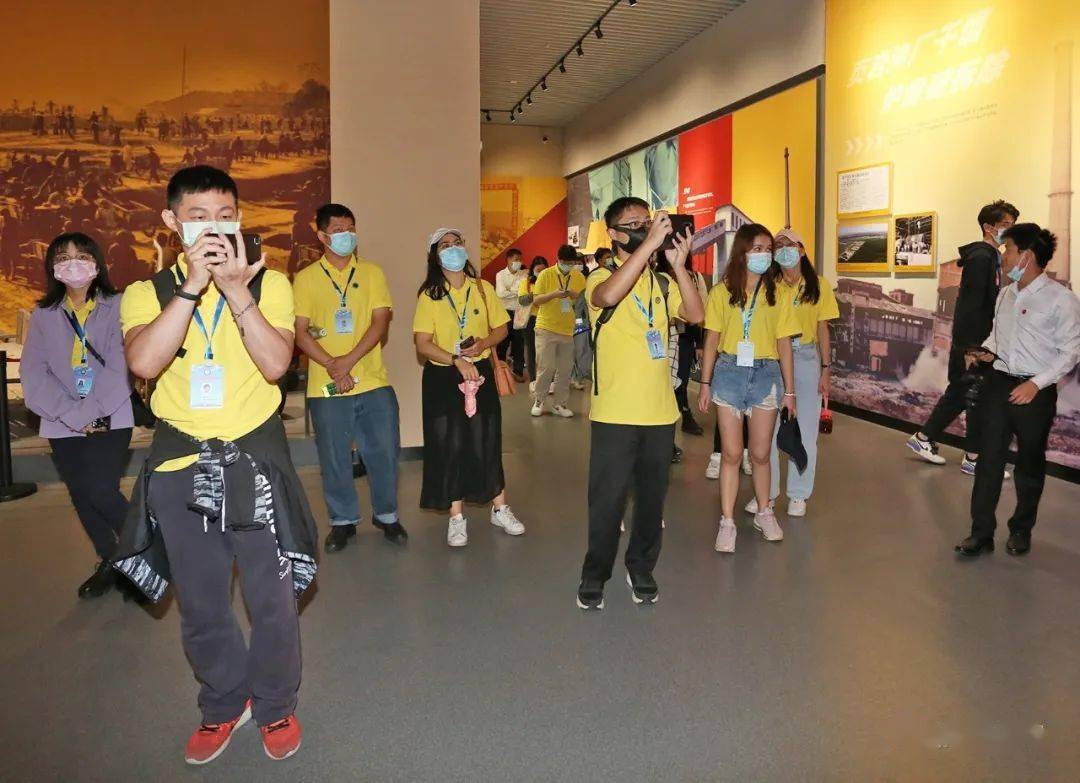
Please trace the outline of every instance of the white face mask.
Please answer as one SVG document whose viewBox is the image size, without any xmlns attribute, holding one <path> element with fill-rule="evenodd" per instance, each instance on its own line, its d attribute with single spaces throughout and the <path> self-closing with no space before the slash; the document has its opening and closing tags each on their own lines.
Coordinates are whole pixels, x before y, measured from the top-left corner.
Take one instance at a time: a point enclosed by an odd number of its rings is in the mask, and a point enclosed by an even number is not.
<svg viewBox="0 0 1080 783">
<path fill-rule="evenodd" d="M 522 267 L 522 263 L 519 261 L 510 261 L 509 267 L 512 272 L 516 272 L 520 271 Z"/>
<path fill-rule="evenodd" d="M 182 242 L 186 247 L 190 247 L 204 230 L 209 229 L 209 233 L 226 234 L 235 234 L 240 232 L 240 221 L 192 221 L 181 223 L 182 233 Z"/>
</svg>

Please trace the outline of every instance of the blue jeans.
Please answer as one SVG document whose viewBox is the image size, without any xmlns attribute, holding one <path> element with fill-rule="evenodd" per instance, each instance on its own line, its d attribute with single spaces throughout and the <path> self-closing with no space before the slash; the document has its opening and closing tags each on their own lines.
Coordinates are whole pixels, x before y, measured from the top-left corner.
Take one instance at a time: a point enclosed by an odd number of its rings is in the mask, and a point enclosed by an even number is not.
<svg viewBox="0 0 1080 783">
<path fill-rule="evenodd" d="M 807 454 L 808 460 L 805 471 L 800 474 L 792 461 L 787 460 L 787 497 L 794 500 L 808 500 L 813 492 L 816 470 L 819 424 L 822 401 L 819 391 L 821 360 L 816 344 L 800 345 L 793 350 L 793 362 L 797 415 L 802 442 Z M 779 450 L 775 445 L 775 433 L 774 444 L 771 450 L 771 480 L 770 499 L 779 496 Z M 777 418 L 777 430 L 780 425 Z"/>
<path fill-rule="evenodd" d="M 374 518 L 385 525 L 398 522 L 397 505 L 398 465 L 400 450 L 399 407 L 394 389 L 388 386 L 357 395 L 338 397 L 308 399 L 316 434 L 316 442 L 320 463 L 324 496 L 332 525 L 357 524 L 361 517 L 353 472 L 352 447 L 354 443 L 367 469 Z"/>
<path fill-rule="evenodd" d="M 712 400 L 716 405 L 729 407 L 742 414 L 750 414 L 755 407 L 762 407 L 771 410 L 776 410 L 783 390 L 783 381 L 778 361 L 774 359 L 755 359 L 752 367 L 739 367 L 735 355 L 720 353 L 715 362 L 711 386 Z"/>
</svg>

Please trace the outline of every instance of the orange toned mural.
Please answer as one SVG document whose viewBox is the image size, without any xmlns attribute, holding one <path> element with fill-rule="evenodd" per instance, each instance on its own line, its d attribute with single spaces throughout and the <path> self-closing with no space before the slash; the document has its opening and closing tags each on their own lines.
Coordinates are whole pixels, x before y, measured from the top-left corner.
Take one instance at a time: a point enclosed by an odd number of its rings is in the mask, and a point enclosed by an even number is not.
<svg viewBox="0 0 1080 783">
<path fill-rule="evenodd" d="M 504 254 L 510 247 L 521 248 L 527 264 L 536 254 L 552 259 L 560 244 L 566 243 L 566 180 L 557 176 L 516 176 L 492 174 L 483 176 L 481 182 L 481 258 L 484 276 L 492 280 L 495 273 L 505 265 Z"/>
</svg>

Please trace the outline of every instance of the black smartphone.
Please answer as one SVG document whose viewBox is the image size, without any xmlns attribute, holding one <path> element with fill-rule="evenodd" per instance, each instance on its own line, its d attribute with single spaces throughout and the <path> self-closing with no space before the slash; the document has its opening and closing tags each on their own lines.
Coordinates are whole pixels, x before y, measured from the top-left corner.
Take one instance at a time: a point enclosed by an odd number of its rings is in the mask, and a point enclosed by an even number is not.
<svg viewBox="0 0 1080 783">
<path fill-rule="evenodd" d="M 261 236 L 257 234 L 243 233 L 242 235 L 244 244 L 247 262 L 250 265 L 258 262 L 262 255 Z M 238 250 L 236 234 L 223 234 L 222 236 L 231 243 L 235 252 Z"/>
<path fill-rule="evenodd" d="M 659 249 L 662 250 L 672 249 L 674 246 L 674 237 L 677 235 L 681 236 L 685 234 L 688 228 L 692 236 L 694 229 L 694 216 L 690 215 L 672 214 L 668 217 L 670 217 L 672 228 L 672 233 L 667 236 Z"/>
<path fill-rule="evenodd" d="M 470 336 L 463 340 L 460 344 L 460 349 L 467 349 L 471 347 L 476 341 L 475 336 Z"/>
</svg>

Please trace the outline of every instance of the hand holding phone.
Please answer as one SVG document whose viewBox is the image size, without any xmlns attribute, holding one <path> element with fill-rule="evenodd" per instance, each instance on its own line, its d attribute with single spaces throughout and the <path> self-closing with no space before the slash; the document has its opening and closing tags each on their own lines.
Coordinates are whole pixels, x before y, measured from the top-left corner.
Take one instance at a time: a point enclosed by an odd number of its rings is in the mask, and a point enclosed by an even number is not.
<svg viewBox="0 0 1080 783">
<path fill-rule="evenodd" d="M 676 214 L 671 214 L 670 218 L 672 230 L 665 238 L 659 249 L 664 250 L 674 249 L 675 245 L 675 236 L 684 237 L 689 230 L 691 238 L 694 232 L 694 218 L 692 215 Z"/>
</svg>

